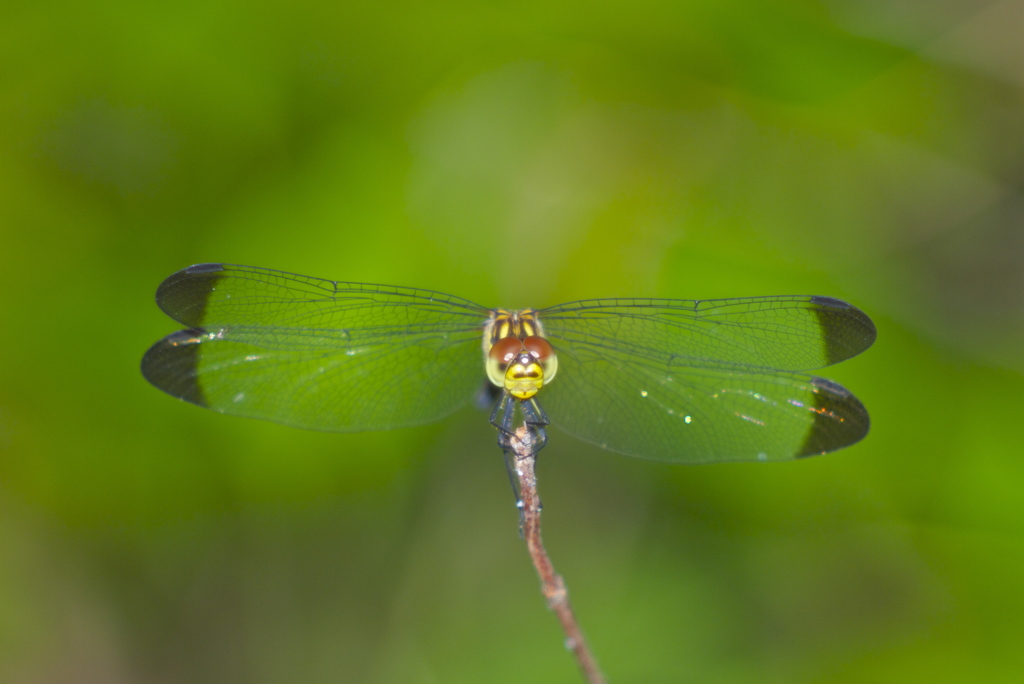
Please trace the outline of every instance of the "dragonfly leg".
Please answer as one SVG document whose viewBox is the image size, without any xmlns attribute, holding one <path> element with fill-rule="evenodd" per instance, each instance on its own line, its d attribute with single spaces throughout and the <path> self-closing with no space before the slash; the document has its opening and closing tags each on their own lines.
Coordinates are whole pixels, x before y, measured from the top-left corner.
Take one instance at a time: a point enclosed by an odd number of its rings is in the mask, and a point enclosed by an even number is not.
<svg viewBox="0 0 1024 684">
<path fill-rule="evenodd" d="M 499 430 L 498 443 L 503 452 L 507 471 L 518 506 L 522 507 L 520 483 L 517 461 L 526 454 L 535 459 L 538 451 L 546 445 L 546 427 L 549 423 L 546 414 L 535 400 L 517 400 L 506 392 L 496 406 L 491 416 L 491 423 Z"/>
<path fill-rule="evenodd" d="M 490 420 L 491 424 L 499 431 L 498 441 L 499 445 L 502 449 L 507 449 L 511 448 L 511 444 L 510 440 L 514 433 L 513 423 L 515 418 L 515 401 L 508 393 L 503 392 L 500 400 L 496 405 L 491 415 Z"/>
<path fill-rule="evenodd" d="M 498 442 L 500 447 L 505 450 L 513 448 L 511 441 L 515 436 L 518 429 L 525 426 L 531 436 L 531 447 L 534 454 L 546 445 L 546 426 L 550 424 L 547 416 L 535 399 L 517 400 L 505 392 L 491 415 L 490 422 L 499 431 Z"/>
<path fill-rule="evenodd" d="M 512 440 L 515 436 L 513 424 L 515 420 L 516 402 L 507 392 L 503 392 L 501 397 L 490 417 L 490 422 L 498 431 L 498 443 L 503 452 L 506 469 L 520 513 L 520 534 L 522 534 L 522 504 L 520 484 L 520 479 L 517 473 L 516 456 Z"/>
<path fill-rule="evenodd" d="M 520 512 L 520 536 L 522 536 L 523 530 L 523 505 L 519 475 L 517 471 L 516 456 L 514 452 L 510 449 L 505 449 L 503 452 L 506 469 L 516 502 L 516 505 Z"/>
<path fill-rule="evenodd" d="M 524 421 L 528 427 L 533 438 L 533 450 L 535 454 L 546 445 L 546 426 L 549 425 L 549 421 L 544 411 L 534 398 L 530 398 L 519 402 L 521 406 Z"/>
</svg>

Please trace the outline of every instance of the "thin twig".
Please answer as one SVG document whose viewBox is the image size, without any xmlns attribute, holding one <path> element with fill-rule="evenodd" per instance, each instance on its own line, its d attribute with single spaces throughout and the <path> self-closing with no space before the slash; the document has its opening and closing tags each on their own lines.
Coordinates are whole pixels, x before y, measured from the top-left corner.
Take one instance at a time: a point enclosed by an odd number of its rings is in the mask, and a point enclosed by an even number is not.
<svg viewBox="0 0 1024 684">
<path fill-rule="evenodd" d="M 553 565 L 542 543 L 540 523 L 541 505 L 537 490 L 535 467 L 536 452 L 533 447 L 532 435 L 527 426 L 520 426 L 509 441 L 514 458 L 515 473 L 518 483 L 522 520 L 522 532 L 534 565 L 542 581 L 542 591 L 548 606 L 558 617 L 566 637 L 566 645 L 574 654 L 588 684 L 606 684 L 606 680 L 600 670 L 587 644 L 569 603 L 567 590 L 562 577 L 555 572 Z"/>
</svg>

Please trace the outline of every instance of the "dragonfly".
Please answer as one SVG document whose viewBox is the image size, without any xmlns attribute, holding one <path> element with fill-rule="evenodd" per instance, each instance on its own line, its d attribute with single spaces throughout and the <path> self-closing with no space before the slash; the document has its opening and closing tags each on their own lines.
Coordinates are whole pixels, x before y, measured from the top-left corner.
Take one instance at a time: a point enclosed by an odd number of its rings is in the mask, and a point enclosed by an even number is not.
<svg viewBox="0 0 1024 684">
<path fill-rule="evenodd" d="M 142 374 L 152 385 L 177 398 L 221 413 L 267 420 L 299 428 L 343 432 L 387 430 L 431 423 L 470 403 L 488 386 L 496 403 L 491 419 L 504 447 L 517 414 L 541 434 L 549 422 L 583 441 L 626 455 L 669 462 L 781 461 L 831 452 L 859 442 L 869 431 L 869 415 L 859 399 L 839 384 L 808 373 L 863 353 L 875 341 L 876 327 L 864 312 L 841 300 L 823 296 L 779 296 L 702 300 L 623 298 L 581 300 L 540 309 L 489 308 L 455 296 L 425 289 L 327 280 L 256 267 L 228 264 L 197 264 L 174 273 L 160 284 L 155 297 L 159 308 L 185 328 L 156 342 L 142 357 Z"/>
</svg>

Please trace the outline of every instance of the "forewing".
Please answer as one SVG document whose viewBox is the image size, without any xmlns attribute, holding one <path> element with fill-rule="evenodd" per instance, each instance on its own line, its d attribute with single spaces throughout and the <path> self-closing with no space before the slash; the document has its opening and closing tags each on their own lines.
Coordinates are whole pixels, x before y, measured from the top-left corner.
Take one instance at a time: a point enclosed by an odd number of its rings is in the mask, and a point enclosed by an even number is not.
<svg viewBox="0 0 1024 684">
<path fill-rule="evenodd" d="M 303 428 L 338 431 L 380 430 L 420 424 L 438 419 L 470 400 L 484 376 L 479 337 L 489 311 L 471 302 L 431 291 L 324 280 L 245 266 L 204 263 L 173 274 L 158 287 L 157 302 L 165 312 L 191 329 L 172 334 L 155 344 L 143 357 L 142 373 L 155 386 L 175 396 L 224 413 L 266 419 Z"/>
<path fill-rule="evenodd" d="M 776 371 L 805 371 L 830 365 L 859 354 L 873 343 L 876 333 L 873 323 L 862 311 L 840 300 L 816 296 L 780 296 L 713 300 L 677 300 L 623 299 L 581 301 L 549 308 L 537 312 L 546 333 L 555 347 L 580 344 L 599 349 L 619 349 L 630 355 L 665 365 L 681 365 L 698 368 L 721 368 Z"/>
</svg>

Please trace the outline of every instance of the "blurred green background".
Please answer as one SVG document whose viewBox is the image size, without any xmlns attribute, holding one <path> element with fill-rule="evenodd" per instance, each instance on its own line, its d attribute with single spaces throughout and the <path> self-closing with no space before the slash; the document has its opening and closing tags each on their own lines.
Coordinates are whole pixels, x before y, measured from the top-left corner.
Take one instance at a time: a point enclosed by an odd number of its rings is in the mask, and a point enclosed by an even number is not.
<svg viewBox="0 0 1024 684">
<path fill-rule="evenodd" d="M 319 434 L 214 414 L 171 399 L 145 383 L 137 368 L 144 349 L 177 326 L 153 305 L 154 288 L 168 274 L 193 262 L 229 261 L 331 278 L 435 288 L 493 306 L 541 306 L 587 297 L 819 294 L 849 299 L 875 318 L 879 342 L 864 355 L 823 373 L 851 388 L 872 412 L 873 432 L 850 450 L 795 463 L 680 467 L 610 455 L 553 429 L 539 469 L 547 544 L 600 662 L 613 682 L 1017 682 L 1024 667 L 1024 448 L 1024 204 L 1019 193 L 1024 171 L 1024 3 L 965 0 L 828 0 L 487 3 L 479 2 L 43 2 L 4 8 L 0 41 L 0 683 L 573 682 L 578 677 L 517 532 L 517 514 L 488 416 L 469 408 L 433 426 L 379 434 Z"/>
</svg>

